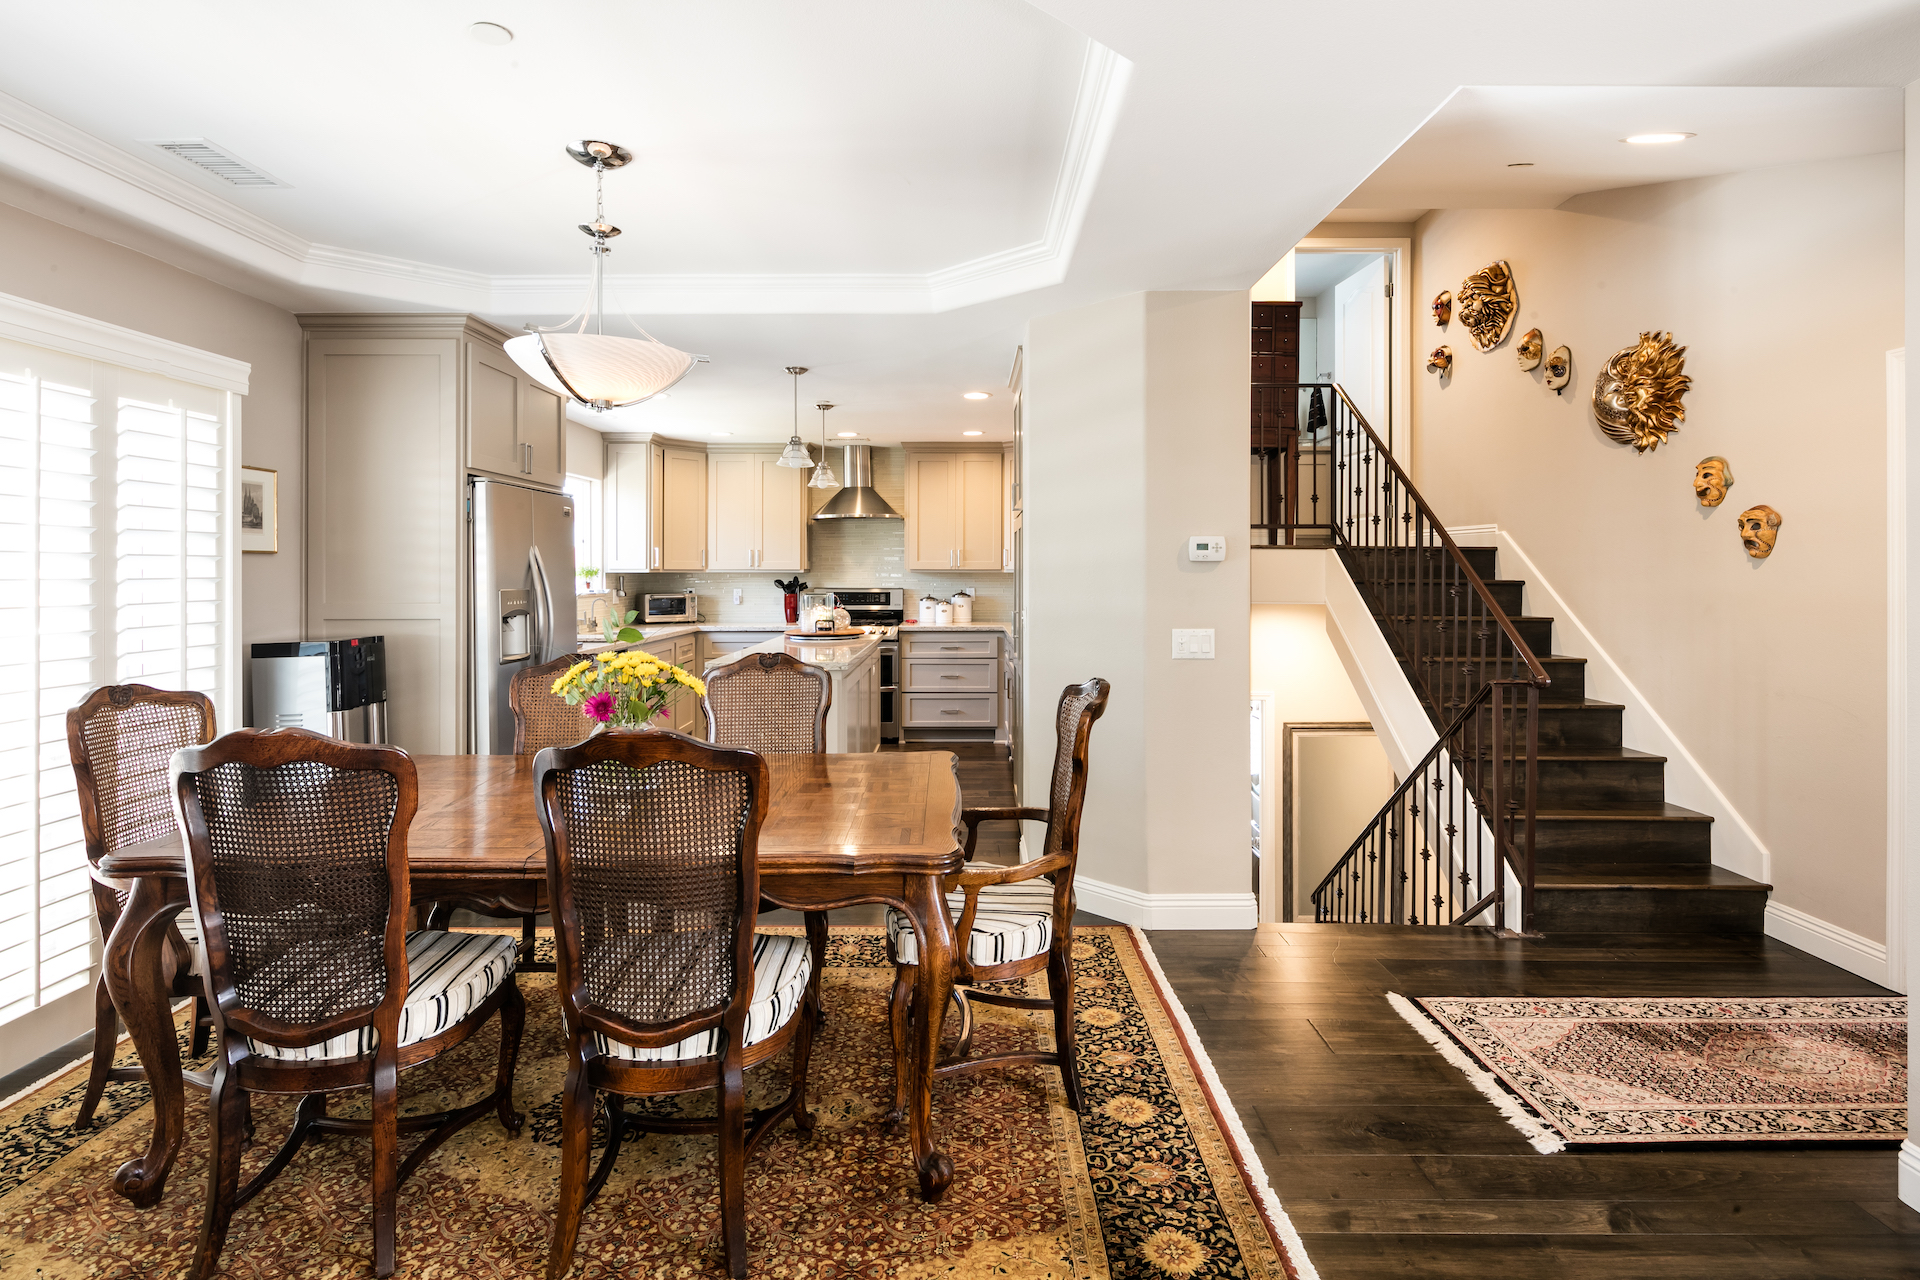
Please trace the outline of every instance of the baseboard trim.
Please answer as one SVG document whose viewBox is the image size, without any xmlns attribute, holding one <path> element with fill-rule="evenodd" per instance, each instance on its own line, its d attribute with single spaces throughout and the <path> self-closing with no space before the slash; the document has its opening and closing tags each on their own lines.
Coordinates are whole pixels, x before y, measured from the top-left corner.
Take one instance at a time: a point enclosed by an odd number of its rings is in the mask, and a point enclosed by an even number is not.
<svg viewBox="0 0 1920 1280">
<path fill-rule="evenodd" d="M 1903 1203 L 1912 1208 L 1920 1209 L 1920 1146 L 1912 1139 L 1903 1140 L 1898 1157 L 1898 1196 Z"/>
<path fill-rule="evenodd" d="M 1257 924 L 1257 901 L 1253 893 L 1175 894 L 1151 894 L 1077 875 L 1073 884 L 1079 908 L 1143 929 L 1196 930 L 1253 930 Z"/>
<path fill-rule="evenodd" d="M 1776 902 L 1769 902 L 1765 910 L 1765 934 L 1874 982 L 1887 986 L 1888 968 L 1886 946 L 1802 911 Z"/>
</svg>

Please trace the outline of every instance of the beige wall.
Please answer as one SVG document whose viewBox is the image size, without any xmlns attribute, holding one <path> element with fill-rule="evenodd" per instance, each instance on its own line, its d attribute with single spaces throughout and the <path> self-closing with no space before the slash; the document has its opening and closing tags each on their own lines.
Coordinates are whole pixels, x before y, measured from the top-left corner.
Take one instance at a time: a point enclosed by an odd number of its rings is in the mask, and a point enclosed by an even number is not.
<svg viewBox="0 0 1920 1280">
<path fill-rule="evenodd" d="M 303 497 L 300 332 L 290 313 L 134 251 L 38 217 L 11 205 L 0 203 L 0 291 L 250 363 L 249 392 L 241 408 L 240 460 L 244 465 L 274 469 L 279 473 L 279 553 L 244 555 L 241 578 L 241 634 L 243 645 L 258 641 L 302 638 Z"/>
<path fill-rule="evenodd" d="M 1114 684 L 1108 713 L 1095 732 L 1080 870 L 1089 878 L 1154 896 L 1247 894 L 1246 766 L 1249 653 L 1247 531 L 1237 498 L 1245 475 L 1245 292 L 1133 294 L 1033 321 L 1026 348 L 1025 439 L 1025 787 L 1028 797 L 1045 795 L 1054 702 L 1064 684 L 1098 675 Z M 1216 659 L 1176 662 L 1170 657 L 1173 627 L 1214 627 Z M 1224 534 L 1230 549 L 1224 563 L 1188 562 L 1185 540 L 1195 534 Z"/>
<path fill-rule="evenodd" d="M 1444 336 L 1456 355 L 1451 382 L 1417 378 L 1415 476 L 1449 525 L 1495 523 L 1523 548 L 1756 834 L 1765 865 L 1743 871 L 1773 879 L 1775 901 L 1875 941 L 1885 938 L 1886 659 L 1885 352 L 1902 345 L 1902 158 L 1889 153 L 1578 197 L 1559 210 L 1437 210 L 1418 223 L 1414 296 L 1425 299 L 1496 257 L 1512 264 L 1522 308 L 1507 344 L 1478 354 L 1457 322 Z M 1593 378 L 1604 361 L 1645 329 L 1668 329 L 1687 350 L 1686 420 L 1669 444 L 1644 456 L 1607 440 L 1589 412 Z M 1574 383 L 1559 397 L 1514 362 L 1517 337 L 1532 326 L 1574 353 Z M 1778 551 L 1766 562 L 1748 559 L 1733 530 L 1738 511 L 1763 502 L 1785 516 Z M 1689 485 L 1694 462 L 1713 453 L 1730 459 L 1737 485 L 1720 509 L 1697 507 Z"/>
</svg>

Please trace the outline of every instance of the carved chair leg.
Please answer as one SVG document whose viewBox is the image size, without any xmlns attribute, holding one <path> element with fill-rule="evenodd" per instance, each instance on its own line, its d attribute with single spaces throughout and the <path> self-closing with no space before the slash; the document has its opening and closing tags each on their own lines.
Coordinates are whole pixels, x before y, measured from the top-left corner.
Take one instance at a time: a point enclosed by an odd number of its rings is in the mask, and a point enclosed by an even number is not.
<svg viewBox="0 0 1920 1280">
<path fill-rule="evenodd" d="M 895 981 L 889 1001 L 890 1028 L 893 1050 L 895 1082 L 895 1097 L 893 1109 L 883 1121 L 888 1133 L 897 1133 L 904 1122 L 909 1101 L 912 1045 L 911 1034 L 913 1004 L 917 983 L 917 966 L 897 965 Z"/>
<path fill-rule="evenodd" d="M 436 901 L 426 905 L 426 913 L 422 928 L 431 931 L 445 931 L 449 929 L 455 908 L 453 903 L 445 901 Z"/>
<path fill-rule="evenodd" d="M 210 1098 L 211 1154 L 203 1222 L 190 1273 L 191 1280 L 207 1280 L 216 1270 L 227 1237 L 238 1194 L 245 1092 L 223 1062 L 216 1070 Z"/>
<path fill-rule="evenodd" d="M 86 1090 L 72 1127 L 83 1128 L 90 1126 L 112 1068 L 118 1030 L 118 1016 L 103 974 L 95 983 L 95 1022 L 92 1053 Z"/>
<path fill-rule="evenodd" d="M 1084 1113 L 1085 1101 L 1077 1066 L 1074 1013 L 1075 997 L 1073 968 L 1069 940 L 1066 946 L 1055 945 L 1049 957 L 1048 974 L 1049 995 L 1053 1005 L 1056 1052 L 1059 1056 L 1063 1087 L 1068 1104 L 1074 1111 Z"/>
<path fill-rule="evenodd" d="M 722 1078 L 718 1096 L 720 1200 L 728 1273 L 735 1280 L 743 1280 L 749 1274 L 746 1243 L 745 1150 L 746 1107 L 743 1074 L 736 1051 L 723 1057 Z"/>
<path fill-rule="evenodd" d="M 822 911 L 804 913 L 804 922 L 816 975 L 824 969 L 826 961 L 826 951 L 829 935 L 829 913 Z M 824 1026 L 826 1022 L 826 1011 L 823 1003 L 818 1010 L 818 1026 Z"/>
<path fill-rule="evenodd" d="M 970 1056 L 972 1039 L 975 1025 L 973 1006 L 964 988 L 957 986 L 952 989 L 952 1002 L 959 1014 L 959 1029 L 957 1042 L 951 1061 L 963 1061 Z"/>
<path fill-rule="evenodd" d="M 194 994 L 193 1015 L 193 1024 L 191 1036 L 191 1057 L 196 1060 L 204 1057 L 207 1052 L 212 1030 L 212 1022 L 204 985 L 200 985 Z"/>
<path fill-rule="evenodd" d="M 826 913 L 807 913 L 806 924 L 812 961 L 805 1000 L 799 1014 L 803 1020 L 797 1032 L 791 1058 L 790 1089 L 794 1097 L 793 1121 L 797 1130 L 804 1135 L 810 1134 L 815 1126 L 816 1118 L 807 1106 L 807 1074 L 813 1045 L 823 1023 L 824 1011 L 821 987 L 827 938 Z"/>
<path fill-rule="evenodd" d="M 399 1179 L 397 1080 L 397 1057 L 390 1052 L 376 1058 L 372 1083 L 371 1129 L 374 1230 L 374 1270 L 378 1278 L 393 1274 L 396 1263 L 397 1198 Z"/>
<path fill-rule="evenodd" d="M 523 968 L 534 962 L 536 933 L 536 915 L 530 913 L 521 917 L 522 931 L 519 946 L 519 965 Z"/>
<path fill-rule="evenodd" d="M 571 1268 L 585 1204 L 595 1096 L 585 1066 L 576 1056 L 569 1064 L 562 1095 L 562 1149 L 559 1193 L 547 1271 L 548 1280 L 561 1280 Z"/>
<path fill-rule="evenodd" d="M 524 1031 L 526 1004 L 511 973 L 506 979 L 507 988 L 499 1011 L 500 1027 L 500 1046 L 496 1082 L 496 1108 L 499 1121 L 510 1137 L 518 1135 L 524 1123 L 524 1114 L 514 1110 L 513 1088 L 518 1055 Z"/>
</svg>

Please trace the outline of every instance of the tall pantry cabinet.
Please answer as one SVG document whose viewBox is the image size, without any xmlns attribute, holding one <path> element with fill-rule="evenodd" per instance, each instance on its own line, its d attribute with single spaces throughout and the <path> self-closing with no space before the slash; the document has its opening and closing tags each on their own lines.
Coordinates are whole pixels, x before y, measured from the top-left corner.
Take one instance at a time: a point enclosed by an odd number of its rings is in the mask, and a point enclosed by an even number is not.
<svg viewBox="0 0 1920 1280">
<path fill-rule="evenodd" d="M 565 418 L 562 398 L 524 376 L 501 349 L 512 333 L 467 314 L 342 314 L 300 315 L 305 351 L 305 425 L 307 460 L 307 636 L 316 640 L 383 634 L 387 647 L 390 739 L 413 753 L 452 754 L 469 751 L 470 558 L 466 505 L 469 474 L 558 491 L 565 473 Z"/>
</svg>

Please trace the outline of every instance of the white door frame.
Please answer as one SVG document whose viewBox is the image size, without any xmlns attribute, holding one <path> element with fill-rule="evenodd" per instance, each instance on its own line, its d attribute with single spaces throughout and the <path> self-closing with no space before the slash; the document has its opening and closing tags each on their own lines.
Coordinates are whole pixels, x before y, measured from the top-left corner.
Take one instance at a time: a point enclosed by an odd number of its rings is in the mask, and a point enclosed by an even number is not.
<svg viewBox="0 0 1920 1280">
<path fill-rule="evenodd" d="M 1411 281 L 1413 258 L 1412 238 L 1315 236 L 1299 241 L 1292 252 L 1380 252 L 1388 257 L 1394 289 L 1390 315 L 1391 350 L 1389 373 L 1389 384 L 1392 404 L 1391 423 L 1372 423 L 1376 431 L 1387 438 L 1391 426 L 1393 452 L 1410 477 L 1415 473 L 1412 465 L 1410 400 L 1413 368 L 1413 341 Z"/>
</svg>

